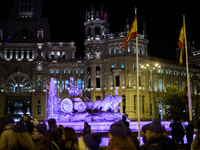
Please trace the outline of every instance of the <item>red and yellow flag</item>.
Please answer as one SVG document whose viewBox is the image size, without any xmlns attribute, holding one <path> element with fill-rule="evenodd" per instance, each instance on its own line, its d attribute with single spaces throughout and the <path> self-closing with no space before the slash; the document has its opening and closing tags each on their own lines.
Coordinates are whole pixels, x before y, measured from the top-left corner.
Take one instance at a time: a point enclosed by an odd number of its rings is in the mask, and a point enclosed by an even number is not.
<svg viewBox="0 0 200 150">
<path fill-rule="evenodd" d="M 48 94 L 49 92 L 49 86 L 50 86 L 48 82 L 46 86 L 47 92 Z"/>
<path fill-rule="evenodd" d="M 181 65 L 183 62 L 183 50 L 185 42 L 185 38 L 184 25 L 183 25 L 180 31 L 179 41 L 178 42 L 177 46 L 181 49 L 179 61 L 179 65 Z"/>
<path fill-rule="evenodd" d="M 125 48 L 129 40 L 133 38 L 137 37 L 137 32 L 138 34 L 137 29 L 137 15 L 136 13 L 132 23 L 126 38 L 122 46 L 119 50 L 120 51 Z"/>
</svg>

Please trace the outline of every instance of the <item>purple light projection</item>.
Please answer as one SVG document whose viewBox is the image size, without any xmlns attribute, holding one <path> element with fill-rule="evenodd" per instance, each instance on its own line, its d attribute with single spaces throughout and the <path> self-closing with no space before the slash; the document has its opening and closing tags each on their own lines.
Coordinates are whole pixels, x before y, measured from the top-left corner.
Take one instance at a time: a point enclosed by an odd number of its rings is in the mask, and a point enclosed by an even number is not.
<svg viewBox="0 0 200 150">
<path fill-rule="evenodd" d="M 69 91 L 69 98 L 66 98 L 62 100 L 58 98 L 57 97 L 56 92 L 56 88 L 53 77 L 52 79 L 51 77 L 49 92 L 50 90 L 48 101 L 48 119 L 50 118 L 54 118 L 59 122 L 76 122 L 76 124 L 87 121 L 88 122 L 111 122 L 120 120 L 122 118 L 122 114 L 119 112 L 113 112 L 117 109 L 120 109 L 119 105 L 121 101 L 121 96 L 117 95 L 118 93 L 116 88 L 116 94 L 114 97 L 111 95 L 107 95 L 104 100 L 100 100 L 95 102 L 87 98 L 82 98 L 82 93 L 81 88 L 80 88 L 76 85 L 74 85 L 74 78 L 70 76 L 70 82 L 67 86 L 67 87 Z M 92 112 L 88 112 L 85 110 L 90 109 L 94 110 Z"/>
</svg>

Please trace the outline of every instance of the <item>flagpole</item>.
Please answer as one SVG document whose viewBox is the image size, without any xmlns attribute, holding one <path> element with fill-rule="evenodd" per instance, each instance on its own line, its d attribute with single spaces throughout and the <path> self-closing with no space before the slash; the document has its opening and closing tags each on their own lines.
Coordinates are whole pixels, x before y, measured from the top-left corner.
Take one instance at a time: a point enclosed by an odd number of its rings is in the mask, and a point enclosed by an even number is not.
<svg viewBox="0 0 200 150">
<path fill-rule="evenodd" d="M 46 109 L 45 118 L 45 122 L 47 119 L 47 79 L 46 81 Z"/>
<path fill-rule="evenodd" d="M 137 109 L 138 123 L 138 139 L 140 144 L 140 108 L 139 93 L 139 72 L 138 57 L 138 38 L 136 35 L 136 67 L 137 65 L 136 69 L 136 73 L 137 79 L 136 77 L 137 85 L 137 89 L 136 87 L 137 91 Z M 135 16 L 137 13 L 137 8 L 135 8 Z"/>
<path fill-rule="evenodd" d="M 183 15 L 183 27 L 185 35 L 184 33 L 185 38 L 184 36 L 185 41 L 185 45 L 186 57 L 186 63 L 187 77 L 188 92 L 188 100 L 189 114 L 189 121 L 192 120 L 192 113 L 191 98 L 191 92 L 190 87 L 189 72 L 188 61 L 187 46 L 186 32 L 185 23 L 185 15 Z"/>
</svg>

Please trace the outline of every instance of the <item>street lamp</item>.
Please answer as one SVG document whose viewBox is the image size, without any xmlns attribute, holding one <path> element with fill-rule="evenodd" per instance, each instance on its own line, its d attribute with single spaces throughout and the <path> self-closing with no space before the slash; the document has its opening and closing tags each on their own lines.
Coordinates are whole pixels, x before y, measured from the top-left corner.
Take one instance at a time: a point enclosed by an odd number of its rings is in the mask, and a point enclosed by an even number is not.
<svg viewBox="0 0 200 150">
<path fill-rule="evenodd" d="M 152 66 L 147 63 L 146 65 L 141 65 L 141 68 L 146 69 L 148 69 L 150 72 L 150 76 L 151 84 L 150 82 L 151 86 L 149 87 L 151 91 L 150 95 L 151 99 L 150 97 L 151 101 L 150 102 L 152 106 L 152 121 L 155 117 L 155 102 L 153 98 L 153 92 L 152 94 L 153 90 L 152 86 L 153 88 L 152 84 L 153 85 L 152 79 L 153 81 L 152 72 L 152 71 L 156 69 L 157 68 L 161 68 L 161 67 L 157 62 L 154 66 L 153 64 Z"/>
</svg>

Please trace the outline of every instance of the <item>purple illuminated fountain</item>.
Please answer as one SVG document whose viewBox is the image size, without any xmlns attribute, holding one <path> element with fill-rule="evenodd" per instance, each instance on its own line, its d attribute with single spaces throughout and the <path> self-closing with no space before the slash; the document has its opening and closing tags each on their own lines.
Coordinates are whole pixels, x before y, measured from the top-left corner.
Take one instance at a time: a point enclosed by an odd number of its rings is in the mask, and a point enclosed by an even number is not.
<svg viewBox="0 0 200 150">
<path fill-rule="evenodd" d="M 117 91 L 116 89 L 116 94 L 114 97 L 111 95 L 107 95 L 104 100 L 99 100 L 95 102 L 94 103 L 91 99 L 82 96 L 82 92 L 80 88 L 76 85 L 74 83 L 74 78 L 70 76 L 70 82 L 67 86 L 67 88 L 69 92 L 69 98 L 64 98 L 62 101 L 59 97 L 58 99 L 56 93 L 56 88 L 53 77 L 52 79 L 51 77 L 49 92 L 48 105 L 48 119 L 51 118 L 55 118 L 58 122 L 66 124 L 69 126 L 73 126 L 76 131 L 81 130 L 82 132 L 83 124 L 86 121 L 90 123 L 90 124 L 94 129 L 94 130 L 98 129 L 102 131 L 106 130 L 107 131 L 112 123 L 122 119 L 122 115 L 118 110 L 120 109 L 119 105 L 121 101 L 121 96 L 119 96 Z M 89 109 L 93 111 L 87 112 L 87 111 Z M 76 127 L 74 127 L 75 124 Z"/>
</svg>

